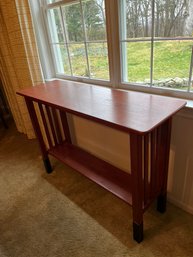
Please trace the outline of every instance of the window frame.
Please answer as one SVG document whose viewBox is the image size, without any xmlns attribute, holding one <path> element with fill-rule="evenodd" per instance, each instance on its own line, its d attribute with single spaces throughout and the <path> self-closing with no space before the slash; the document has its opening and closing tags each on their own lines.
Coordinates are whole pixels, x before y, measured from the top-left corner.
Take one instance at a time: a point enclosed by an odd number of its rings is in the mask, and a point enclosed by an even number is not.
<svg viewBox="0 0 193 257">
<path fill-rule="evenodd" d="M 52 46 L 53 44 L 51 39 L 51 35 L 49 27 L 48 11 L 49 9 L 58 8 L 56 7 L 60 8 L 60 6 L 68 4 L 75 2 L 75 3 L 79 1 L 80 0 L 61 0 L 55 3 L 47 4 L 46 2 L 48 1 L 44 0 L 40 0 L 42 4 L 44 11 L 44 17 L 48 34 L 48 42 L 51 50 L 53 63 L 54 63 L 55 77 L 61 79 L 69 80 L 73 81 L 100 85 L 109 87 L 113 86 L 111 85 L 110 70 L 110 62 L 109 58 L 110 54 L 109 53 L 108 34 L 107 28 L 106 27 L 107 40 L 103 41 L 107 43 L 108 56 L 109 70 L 109 80 L 94 78 L 90 78 L 74 75 L 70 76 L 56 71 L 58 70 L 56 69 L 57 65 L 56 61 L 54 57 L 54 50 Z M 80 43 L 86 45 L 88 43 L 84 38 L 84 41 Z M 86 61 L 88 65 L 88 54 L 86 54 Z M 105 15 L 107 12 L 105 8 L 105 10 Z M 86 51 L 88 51 L 88 48 L 87 50 L 85 46 Z M 64 26 L 64 24 L 61 25 Z M 107 1 L 110 2 L 109 0 Z M 107 16 L 106 19 L 107 21 Z"/>
<path fill-rule="evenodd" d="M 174 88 L 160 87 L 153 85 L 153 72 L 154 52 L 154 42 L 157 40 L 154 40 L 154 21 L 155 15 L 154 17 L 155 11 L 155 1 L 152 1 L 152 21 L 153 25 L 151 31 L 151 35 L 152 33 L 151 39 L 147 42 L 151 42 L 151 49 L 150 56 L 151 54 L 150 63 L 150 85 L 135 83 L 128 82 L 124 81 L 127 79 L 123 79 L 125 75 L 124 71 L 125 67 L 123 68 L 122 61 L 121 66 L 121 70 L 122 74 L 120 87 L 124 89 L 149 93 L 164 95 L 174 97 L 190 99 L 193 99 L 193 90 L 191 91 L 190 92 L 191 85 L 189 79 L 189 85 L 187 91 L 183 90 Z M 122 40 L 121 30 L 123 29 L 122 26 L 123 26 L 122 17 L 119 16 L 120 45 L 122 45 L 121 41 L 129 42 L 129 40 Z M 192 54 L 190 62 L 191 62 L 191 66 L 189 70 L 189 78 L 193 79 L 193 47 L 192 50 Z M 119 15 L 121 13 L 122 4 L 125 0 L 117 0 L 119 1 Z M 121 57 L 123 54 L 121 51 L 120 53 Z M 193 39 L 193 37 L 190 38 Z M 191 72 L 191 77 L 190 75 Z"/>
<path fill-rule="evenodd" d="M 108 51 L 109 71 L 109 82 L 101 79 L 88 78 L 76 76 L 68 76 L 63 74 L 57 73 L 55 67 L 55 76 L 56 78 L 92 84 L 122 89 L 142 92 L 162 95 L 181 98 L 193 99 L 193 91 L 185 91 L 177 89 L 167 88 L 163 88 L 155 86 L 152 86 L 134 83 L 125 82 L 122 78 L 123 78 L 123 69 L 121 60 L 122 56 L 121 51 L 121 43 L 120 30 L 121 32 L 120 23 L 120 18 L 119 14 L 121 10 L 119 0 L 104 0 L 105 4 L 106 22 L 107 44 Z M 44 18 L 45 23 L 47 31 L 49 32 L 48 24 L 47 9 L 47 5 L 46 0 L 41 0 L 41 8 L 43 8 Z M 61 0 L 57 2 L 49 4 L 49 7 L 56 7 L 61 4 L 73 2 L 77 0 Z M 47 32 L 47 37 L 52 55 L 52 61 L 55 62 L 53 55 L 53 50 L 51 46 L 51 42 L 49 33 Z"/>
</svg>

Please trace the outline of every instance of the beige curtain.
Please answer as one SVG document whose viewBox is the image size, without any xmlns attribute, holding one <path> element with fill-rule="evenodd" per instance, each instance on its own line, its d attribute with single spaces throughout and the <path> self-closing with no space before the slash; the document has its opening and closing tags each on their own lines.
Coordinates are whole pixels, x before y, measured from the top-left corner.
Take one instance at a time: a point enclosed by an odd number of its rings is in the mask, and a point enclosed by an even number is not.
<svg viewBox="0 0 193 257">
<path fill-rule="evenodd" d="M 28 138 L 34 138 L 34 133 L 24 100 L 21 96 L 16 95 L 16 91 L 23 88 L 33 86 L 39 83 L 43 82 L 43 78 L 34 34 L 28 0 L 4 0 L 0 2 L 0 77 L 3 83 L 5 91 L 18 131 L 27 134 Z"/>
</svg>

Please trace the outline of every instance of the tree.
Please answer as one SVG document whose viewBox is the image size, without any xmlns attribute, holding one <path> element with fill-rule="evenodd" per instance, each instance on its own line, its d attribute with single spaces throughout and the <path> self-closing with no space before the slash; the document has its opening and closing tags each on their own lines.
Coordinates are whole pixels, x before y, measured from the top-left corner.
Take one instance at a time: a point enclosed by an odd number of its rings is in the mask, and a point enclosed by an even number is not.
<svg viewBox="0 0 193 257">
<path fill-rule="evenodd" d="M 99 0 L 92 1 L 94 0 L 88 1 L 83 2 L 83 6 L 84 20 L 88 38 L 90 40 L 100 40 L 104 39 L 105 28 L 104 11 L 102 4 L 104 2 Z"/>
<path fill-rule="evenodd" d="M 152 25 L 154 25 L 154 35 L 157 37 L 172 37 L 181 36 L 185 35 L 185 31 L 184 26 L 186 26 L 186 30 L 189 35 L 193 32 L 193 0 L 132 0 L 125 0 L 127 4 L 127 8 L 126 12 L 127 18 L 127 37 L 150 37 L 151 33 Z M 154 12 L 154 17 L 151 16 Z M 154 19 L 154 24 L 151 23 Z"/>
<path fill-rule="evenodd" d="M 84 40 L 84 30 L 83 26 L 85 26 L 86 32 L 89 39 L 89 40 L 93 40 L 98 39 L 102 37 L 103 19 L 100 9 L 98 5 L 97 1 L 82 1 L 83 13 L 83 17 L 80 3 L 78 3 L 70 5 L 63 7 L 65 19 L 65 23 L 67 28 L 69 41 L 70 40 L 71 41 L 79 42 Z"/>
<path fill-rule="evenodd" d="M 165 37 L 176 36 L 181 36 L 183 35 L 183 31 L 181 31 L 181 27 L 183 27 L 179 25 L 182 23 L 184 23 L 185 19 L 184 18 L 184 12 L 186 11 L 187 7 L 187 0 L 164 0 L 162 4 L 163 4 L 163 8 L 162 8 L 164 15 L 164 24 L 161 25 L 164 26 L 163 36 Z M 178 27 L 175 25 L 178 24 Z"/>
<path fill-rule="evenodd" d="M 79 41 L 83 41 L 83 26 L 81 17 L 81 13 L 80 4 L 73 4 L 71 5 L 70 5 L 63 7 L 63 14 L 65 21 L 64 23 L 66 27 L 68 39 L 69 41 L 73 41 L 77 42 Z"/>
</svg>

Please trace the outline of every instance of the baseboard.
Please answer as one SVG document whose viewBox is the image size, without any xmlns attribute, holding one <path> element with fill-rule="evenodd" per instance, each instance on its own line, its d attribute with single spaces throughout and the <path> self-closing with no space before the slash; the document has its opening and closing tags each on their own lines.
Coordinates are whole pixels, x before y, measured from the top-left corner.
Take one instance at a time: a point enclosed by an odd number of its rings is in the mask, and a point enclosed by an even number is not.
<svg viewBox="0 0 193 257">
<path fill-rule="evenodd" d="M 193 214 L 193 207 L 183 203 L 183 202 L 177 200 L 171 196 L 166 197 L 168 198 L 168 201 L 180 208 L 187 212 L 191 214 Z"/>
</svg>

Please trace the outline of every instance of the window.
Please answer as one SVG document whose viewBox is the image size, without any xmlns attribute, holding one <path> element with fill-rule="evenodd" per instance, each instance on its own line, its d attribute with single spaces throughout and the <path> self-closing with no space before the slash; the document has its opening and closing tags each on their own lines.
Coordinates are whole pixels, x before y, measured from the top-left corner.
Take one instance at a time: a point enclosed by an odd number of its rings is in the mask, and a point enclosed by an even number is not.
<svg viewBox="0 0 193 257">
<path fill-rule="evenodd" d="M 141 91 L 161 93 L 184 97 L 193 98 L 193 0 L 39 0 L 45 8 L 46 12 L 46 22 L 49 34 L 49 42 L 52 52 L 56 77 L 81 81 L 98 84 L 107 85 Z"/>
<path fill-rule="evenodd" d="M 54 59 L 55 61 L 56 73 L 71 77 L 80 77 L 94 79 L 109 80 L 108 50 L 107 46 L 106 25 L 105 5 L 103 0 L 85 0 L 75 1 L 71 0 L 61 1 L 48 0 L 48 6 L 47 4 L 48 12 L 47 11 L 48 19 L 48 24 L 50 35 L 50 42 L 53 52 Z"/>
<path fill-rule="evenodd" d="M 124 82 L 143 84 L 150 86 L 164 87 L 188 91 L 193 90 L 192 83 L 193 43 L 193 1 L 191 0 L 134 0 L 121 0 L 120 3 L 121 42 L 122 56 L 122 77 Z"/>
</svg>

